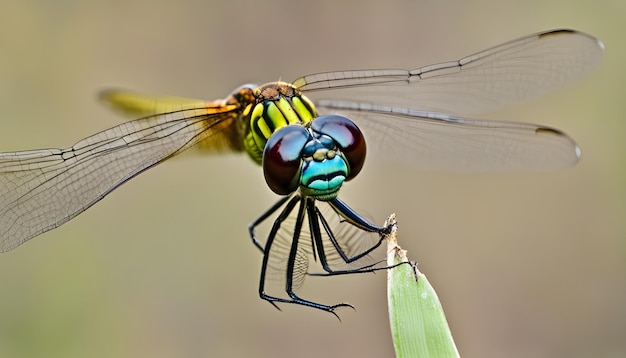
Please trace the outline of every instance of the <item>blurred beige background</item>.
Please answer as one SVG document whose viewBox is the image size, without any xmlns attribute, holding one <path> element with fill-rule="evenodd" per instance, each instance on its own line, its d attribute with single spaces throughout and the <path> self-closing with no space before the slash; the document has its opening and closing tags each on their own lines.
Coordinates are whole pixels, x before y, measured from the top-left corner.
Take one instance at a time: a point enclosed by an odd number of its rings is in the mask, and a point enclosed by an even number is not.
<svg viewBox="0 0 626 358">
<path fill-rule="evenodd" d="M 0 151 L 69 146 L 81 138 L 117 124 L 121 119 L 96 103 L 97 90 L 114 85 L 146 92 L 212 99 L 223 97 L 240 84 L 294 79 L 300 75 L 329 70 L 376 68 L 410 68 L 454 59 L 523 35 L 552 28 L 569 27 L 593 34 L 605 43 L 607 50 L 601 66 L 588 79 L 539 101 L 485 116 L 552 125 L 569 133 L 583 147 L 583 160 L 574 168 L 552 173 L 450 174 L 368 166 L 358 179 L 344 186 L 342 197 L 354 207 L 366 211 L 380 223 L 392 212 L 397 212 L 402 243 L 438 291 L 460 351 L 463 357 L 626 357 L 626 153 L 624 112 L 626 1 L 582 1 L 286 1 L 24 1 L 2 0 L 0 19 Z M 385 274 L 308 279 L 302 296 L 329 303 L 349 301 L 358 311 L 343 310 L 341 324 L 329 314 L 299 307 L 284 307 L 281 313 L 257 297 L 257 286 L 261 257 L 247 236 L 247 224 L 277 199 L 266 187 L 260 170 L 244 156 L 219 157 L 183 156 L 142 174 L 69 223 L 0 257 L 0 357 L 389 357 L 394 354 L 386 314 Z"/>
</svg>

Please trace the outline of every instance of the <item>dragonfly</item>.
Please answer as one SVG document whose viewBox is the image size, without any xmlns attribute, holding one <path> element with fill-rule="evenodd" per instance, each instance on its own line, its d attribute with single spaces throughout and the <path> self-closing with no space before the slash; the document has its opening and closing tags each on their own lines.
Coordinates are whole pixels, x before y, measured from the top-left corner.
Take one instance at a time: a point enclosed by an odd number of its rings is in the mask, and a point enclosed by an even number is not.
<svg viewBox="0 0 626 358">
<path fill-rule="evenodd" d="M 361 264 L 381 243 L 389 227 L 376 225 L 338 198 L 338 193 L 344 183 L 356 177 L 363 167 L 366 154 L 420 170 L 479 171 L 556 169 L 575 165 L 582 154 L 575 141 L 561 130 L 538 124 L 469 119 L 504 107 L 532 100 L 582 79 L 598 65 L 603 55 L 604 44 L 591 35 L 571 29 L 557 29 L 525 36 L 456 60 L 414 69 L 348 70 L 307 75 L 293 81 L 240 86 L 224 99 L 209 101 L 172 97 L 149 96 L 130 91 L 108 90 L 100 95 L 104 102 L 137 118 L 83 139 L 67 149 L 44 149 L 0 153 L 0 252 L 9 251 L 35 237 L 64 224 L 96 203 L 128 180 L 192 147 L 199 147 L 209 152 L 244 152 L 262 168 L 268 187 L 282 198 L 249 225 L 250 239 L 263 255 L 258 294 L 277 308 L 279 303 L 298 304 L 330 312 L 349 303 L 326 305 L 301 298 L 295 293 L 307 273 L 310 256 L 321 264 L 324 275 L 372 272 L 374 264 Z M 266 279 L 278 273 L 284 285 L 282 296 L 266 293 Z M 270 223 L 265 241 L 259 239 L 257 229 L 261 223 Z M 372 234 L 375 238 L 364 247 L 359 232 Z"/>
</svg>

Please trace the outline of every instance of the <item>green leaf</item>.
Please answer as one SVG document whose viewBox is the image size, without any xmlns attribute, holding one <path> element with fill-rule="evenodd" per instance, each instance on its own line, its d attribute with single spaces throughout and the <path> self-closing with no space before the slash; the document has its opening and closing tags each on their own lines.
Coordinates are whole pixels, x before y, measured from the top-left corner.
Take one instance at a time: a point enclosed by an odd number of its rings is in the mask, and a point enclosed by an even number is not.
<svg viewBox="0 0 626 358">
<path fill-rule="evenodd" d="M 406 256 L 406 251 L 401 249 L 397 243 L 397 227 L 394 214 L 386 222 L 392 229 L 388 237 L 388 253 L 387 262 L 388 266 L 399 265 L 396 267 L 388 270 L 388 301 L 391 330 L 397 358 L 426 357 L 460 357 L 455 345 L 440 302 L 433 288 L 425 276 L 417 270 L 417 264 L 409 261 Z"/>
</svg>

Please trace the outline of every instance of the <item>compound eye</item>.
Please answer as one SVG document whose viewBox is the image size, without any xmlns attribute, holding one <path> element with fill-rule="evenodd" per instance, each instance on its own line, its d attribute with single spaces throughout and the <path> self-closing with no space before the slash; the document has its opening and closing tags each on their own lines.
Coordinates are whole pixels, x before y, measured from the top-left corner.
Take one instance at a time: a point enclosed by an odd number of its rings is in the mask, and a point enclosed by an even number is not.
<svg viewBox="0 0 626 358">
<path fill-rule="evenodd" d="M 311 122 L 311 127 L 314 132 L 326 135 L 333 139 L 345 157 L 349 166 L 349 174 L 345 180 L 349 180 L 353 178 L 359 173 L 363 166 L 366 154 L 366 144 L 362 133 L 358 127 L 352 121 L 345 117 L 337 115 L 326 115 L 318 117 Z"/>
<path fill-rule="evenodd" d="M 299 179 L 301 167 L 301 153 L 305 145 L 310 139 L 310 134 L 305 128 L 299 125 L 289 125 L 279 129 L 270 137 L 265 146 L 263 156 L 262 165 L 266 182 L 272 191 L 280 195 L 286 195 L 291 193 L 296 190 L 299 184 Z"/>
</svg>

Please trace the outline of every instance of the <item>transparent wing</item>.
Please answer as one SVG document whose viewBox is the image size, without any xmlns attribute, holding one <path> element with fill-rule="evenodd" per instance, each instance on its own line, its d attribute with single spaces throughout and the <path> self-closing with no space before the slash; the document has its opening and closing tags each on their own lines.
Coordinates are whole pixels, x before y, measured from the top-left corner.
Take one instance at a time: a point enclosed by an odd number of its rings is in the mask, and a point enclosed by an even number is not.
<svg viewBox="0 0 626 358">
<path fill-rule="evenodd" d="M 376 70 L 331 72 L 304 76 L 292 82 L 315 101 L 328 100 L 320 103 L 321 110 L 333 108 L 333 101 L 346 101 L 445 113 L 454 115 L 469 116 L 490 112 L 505 106 L 538 98 L 550 92 L 568 85 L 586 76 L 601 60 L 604 47 L 600 41 L 586 33 L 563 29 L 539 33 L 514 40 L 457 60 L 410 70 Z"/>
<path fill-rule="evenodd" d="M 117 89 L 111 89 L 100 92 L 99 97 L 100 101 L 115 111 L 131 119 L 197 108 L 204 108 L 210 113 L 221 113 L 230 105 L 224 100 L 210 101 L 205 101 L 197 99 L 172 96 L 158 96 L 139 93 L 132 91 Z M 221 139 L 214 136 L 207 140 L 199 143 L 195 147 L 202 153 L 213 152 L 217 149 L 221 151 L 226 143 L 226 149 L 233 149 L 239 151 L 243 150 L 243 141 L 240 140 L 240 132 L 245 129 L 233 127 L 231 131 L 225 131 L 221 133 Z"/>
<path fill-rule="evenodd" d="M 237 126 L 232 123 L 238 119 L 238 112 L 224 108 L 224 113 L 217 113 L 213 110 L 203 107 L 152 116 L 124 123 L 84 139 L 67 149 L 47 149 L 4 153 L 0 153 L 0 252 L 7 251 L 42 233 L 65 223 L 101 199 L 121 184 L 147 169 L 212 136 L 217 137 Z"/>
<path fill-rule="evenodd" d="M 564 133 L 554 128 L 523 123 L 471 120 L 439 113 L 345 102 L 340 104 L 335 102 L 333 112 L 351 118 L 363 119 L 358 124 L 368 141 L 368 157 L 373 156 L 381 161 L 408 164 L 423 170 L 461 171 L 470 172 L 510 170 L 546 170 L 571 166 L 577 162 L 580 156 L 580 150 L 574 141 Z"/>
</svg>

